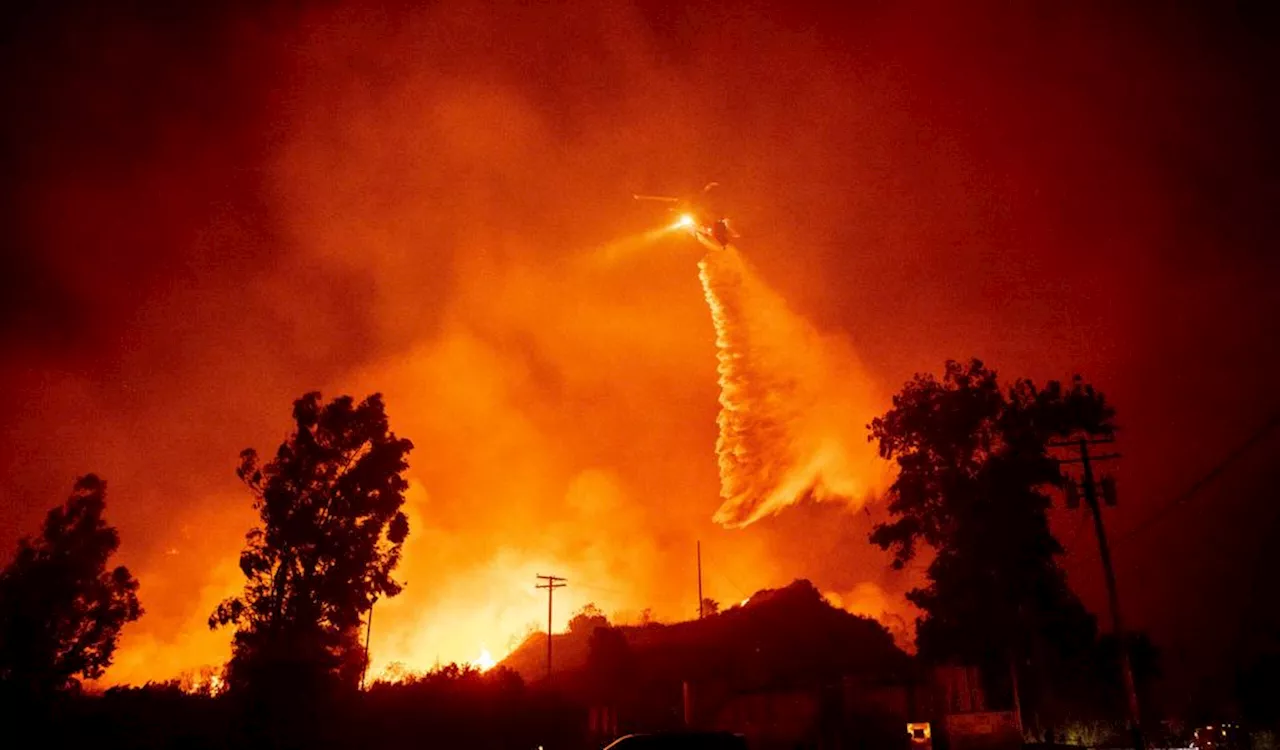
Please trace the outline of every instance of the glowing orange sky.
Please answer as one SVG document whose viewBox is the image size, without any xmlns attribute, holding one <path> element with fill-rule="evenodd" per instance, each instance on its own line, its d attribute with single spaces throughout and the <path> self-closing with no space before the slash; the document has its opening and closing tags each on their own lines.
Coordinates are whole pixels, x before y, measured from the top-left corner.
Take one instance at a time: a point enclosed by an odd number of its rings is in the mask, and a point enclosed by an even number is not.
<svg viewBox="0 0 1280 750">
<path fill-rule="evenodd" d="M 686 238 L 645 236 L 669 219 L 631 193 L 695 191 L 710 178 L 721 182 L 747 258 L 802 321 L 845 345 L 863 366 L 852 391 L 886 394 L 916 371 L 976 353 L 1010 376 L 1064 377 L 1081 370 L 1118 403 L 1124 435 L 1122 530 L 1190 481 L 1258 414 L 1280 340 L 1274 294 L 1274 181 L 1267 182 L 1269 117 L 1252 96 L 1246 45 L 1224 46 L 1198 18 L 1022 8 L 986 18 L 937 6 L 931 14 L 864 6 L 841 13 L 641 2 L 497 9 L 485 3 L 440 3 L 427 9 L 361 6 L 251 15 L 225 10 L 187 21 L 90 17 L 70 25 L 36 24 L 13 55 L 15 109 L 4 130 L 14 156 L 14 261 L 6 277 L 0 399 L 0 540 L 6 549 L 88 470 L 109 480 L 108 516 L 122 531 L 121 558 L 140 575 L 146 616 L 127 629 L 112 680 L 165 677 L 225 656 L 229 634 L 203 627 L 211 606 L 239 583 L 234 560 L 253 515 L 232 474 L 240 448 L 272 450 L 285 434 L 290 401 L 304 391 L 385 395 L 395 431 L 413 440 L 405 593 L 374 615 L 373 659 L 473 659 L 545 617 L 532 574 L 568 576 L 557 617 L 591 600 L 610 613 L 688 617 L 696 607 L 692 545 L 705 545 L 708 595 L 727 601 L 802 576 L 849 602 L 899 602 L 906 585 L 864 541 L 873 517 L 828 505 L 797 508 L 737 532 L 717 527 L 715 339 L 696 273 L 701 249 Z M 1180 596 L 1173 582 L 1142 578 L 1138 548 L 1119 546 L 1120 574 L 1138 625 L 1173 623 Z M 1090 604 L 1099 603 L 1092 566 L 1072 572 Z M 1073 553 L 1081 540 L 1075 516 L 1055 518 Z M 1170 556 L 1169 580 L 1200 573 Z M 1167 537 L 1141 554 L 1177 546 Z"/>
</svg>

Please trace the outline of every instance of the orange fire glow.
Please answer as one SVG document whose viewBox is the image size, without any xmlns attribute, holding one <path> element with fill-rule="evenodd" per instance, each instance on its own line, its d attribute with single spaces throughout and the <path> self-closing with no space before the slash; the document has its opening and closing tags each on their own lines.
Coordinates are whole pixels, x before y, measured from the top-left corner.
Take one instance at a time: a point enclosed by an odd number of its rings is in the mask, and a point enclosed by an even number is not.
<svg viewBox="0 0 1280 750">
<path fill-rule="evenodd" d="M 885 507 L 867 500 L 885 481 L 863 427 L 910 375 L 977 354 L 1012 377 L 1061 378 L 1078 371 L 1102 386 L 1124 414 L 1133 520 L 1251 425 L 1258 395 L 1272 392 L 1275 326 L 1272 140 L 1260 48 L 1214 49 L 1240 27 L 1238 15 L 1100 13 L 1070 4 L 1011 3 L 989 19 L 963 3 L 936 3 L 929 24 L 905 3 L 574 3 L 426 3 L 204 3 L 181 19 L 124 9 L 24 15 L 15 21 L 5 117 L 8 220 L 0 308 L 0 547 L 8 555 L 79 475 L 94 471 L 109 482 L 107 518 L 121 533 L 117 562 L 138 576 L 145 616 L 125 627 L 105 683 L 141 683 L 212 671 L 229 657 L 231 633 L 207 628 L 210 611 L 244 585 L 237 558 L 256 516 L 234 469 L 245 446 L 273 455 L 299 394 L 383 394 L 393 430 L 416 445 L 408 460 L 410 532 L 396 576 L 406 589 L 373 609 L 369 678 L 502 657 L 527 634 L 548 629 L 546 594 L 534 588 L 536 572 L 564 576 L 549 629 L 561 633 L 574 610 L 592 602 L 613 619 L 686 619 L 699 609 L 695 545 L 702 542 L 704 595 L 726 605 L 803 576 L 849 610 L 910 623 L 902 594 L 922 577 L 921 565 L 895 572 L 866 538 Z M 1123 552 L 1174 579 L 1218 575 L 1184 554 L 1176 536 L 1147 535 Z M 1197 643 L 1218 643 L 1177 614 L 1179 591 L 1137 583 L 1136 622 L 1173 623 Z M 1072 578 L 1087 601 L 1106 601 L 1092 556 L 1066 555 Z M 689 238 L 723 212 L 740 235 L 727 250 Z M 633 200 L 637 191 L 692 196 L 692 225 L 659 202 Z"/>
<path fill-rule="evenodd" d="M 479 656 L 471 662 L 472 666 L 481 671 L 487 671 L 495 666 L 497 662 L 488 649 L 482 647 Z"/>
<path fill-rule="evenodd" d="M 236 559 L 256 516 L 233 471 L 241 448 L 273 453 L 287 427 L 291 400 L 311 389 L 329 395 L 383 393 L 394 432 L 413 441 L 406 506 L 412 526 L 396 576 L 406 589 L 372 611 L 370 676 L 500 660 L 527 635 L 547 629 L 546 596 L 534 587 L 537 572 L 565 576 L 569 587 L 556 592 L 551 630 L 562 633 L 572 613 L 589 602 L 620 621 L 688 619 L 698 609 L 695 544 L 702 541 L 705 595 L 726 604 L 804 576 L 826 591 L 881 577 L 885 558 L 864 543 L 869 521 L 833 502 L 823 523 L 798 534 L 778 513 L 810 493 L 860 503 L 877 482 L 864 464 L 859 431 L 881 389 L 845 344 L 804 322 L 835 309 L 823 275 L 789 259 L 808 251 L 742 230 L 758 276 L 730 252 L 707 260 L 715 323 L 699 287 L 694 243 L 630 196 L 634 189 L 707 182 L 710 163 L 756 164 L 737 183 L 760 224 L 793 222 L 774 194 L 785 170 L 777 146 L 742 136 L 731 118 L 708 130 L 716 108 L 688 108 L 721 79 L 713 70 L 683 80 L 662 69 L 626 14 L 592 10 L 550 23 L 535 4 L 526 23 L 474 24 L 475 15 L 428 8 L 408 12 L 392 29 L 337 9 L 307 11 L 276 38 L 240 38 L 252 24 L 226 32 L 226 50 L 272 56 L 275 79 L 237 141 L 216 132 L 192 135 L 218 148 L 149 151 L 104 174 L 73 172 L 44 181 L 31 216 L 77 216 L 49 225 L 49 246 L 100 248 L 74 229 L 92 226 L 123 252 L 146 241 L 165 262 L 98 263 L 107 251 L 67 262 L 68 288 L 138 291 L 109 340 L 124 342 L 106 361 L 110 385 L 72 368 L 22 366 L 8 383 L 14 399 L 12 433 L 28 436 L 24 449 L 54 463 L 14 465 L 7 481 L 26 497 L 58 498 L 65 477 L 93 469 L 110 482 L 109 518 L 121 531 L 120 561 L 138 574 L 146 616 L 126 628 L 105 682 L 138 684 L 226 662 L 231 633 L 207 629 L 209 612 L 244 583 Z M 562 47 L 520 42 L 558 27 L 592 50 L 593 65 L 560 71 L 585 91 L 618 93 L 600 106 L 561 112 L 510 77 L 528 75 L 522 59 L 475 66 L 495 49 Z M 203 192 L 224 186 L 224 161 L 250 193 L 224 201 Z M 162 284 L 116 277 L 124 266 L 176 274 Z M 853 103 L 813 110 L 875 123 Z M 790 39 L 777 41 L 777 53 L 808 61 L 810 53 Z M 820 199 L 803 169 L 795 205 Z M 13 528 L 35 528 L 41 509 L 5 518 Z M 795 141 L 796 157 L 820 169 L 835 168 Z M 783 302 L 760 278 L 779 288 L 814 290 Z M 767 389 L 787 389 L 785 404 L 764 396 Z M 793 98 L 795 86 L 779 80 L 777 95 Z M 159 144 L 187 143 L 181 128 Z M 806 84 L 825 100 L 821 76 Z M 50 431 L 50 416 L 76 429 Z"/>
</svg>

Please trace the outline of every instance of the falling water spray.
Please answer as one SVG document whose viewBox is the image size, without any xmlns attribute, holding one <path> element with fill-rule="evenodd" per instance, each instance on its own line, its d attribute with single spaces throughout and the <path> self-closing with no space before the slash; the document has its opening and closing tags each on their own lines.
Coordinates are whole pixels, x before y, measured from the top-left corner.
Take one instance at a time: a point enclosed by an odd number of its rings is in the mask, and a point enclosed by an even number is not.
<svg viewBox="0 0 1280 750">
<path fill-rule="evenodd" d="M 720 391 L 719 433 L 716 446 L 721 484 L 721 503 L 713 519 L 726 527 L 743 527 L 804 499 L 839 500 L 858 506 L 883 482 L 884 469 L 866 440 L 865 426 L 876 412 L 877 396 L 848 344 L 824 335 L 788 308 L 784 300 L 764 284 L 733 247 L 713 249 L 699 264 L 700 276 L 715 329 Z"/>
</svg>

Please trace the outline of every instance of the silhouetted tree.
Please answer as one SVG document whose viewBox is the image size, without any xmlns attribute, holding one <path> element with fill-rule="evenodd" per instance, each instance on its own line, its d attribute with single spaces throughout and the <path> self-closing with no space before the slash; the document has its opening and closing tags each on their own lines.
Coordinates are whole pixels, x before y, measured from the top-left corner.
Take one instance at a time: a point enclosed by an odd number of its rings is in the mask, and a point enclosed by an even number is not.
<svg viewBox="0 0 1280 750">
<path fill-rule="evenodd" d="M 711 598 L 703 598 L 701 608 L 703 616 L 710 616 L 718 614 L 720 611 L 720 604 L 715 600 Z"/>
<path fill-rule="evenodd" d="M 108 570 L 107 563 L 120 544 L 118 532 L 104 521 L 106 482 L 91 474 L 78 479 L 66 504 L 48 511 L 40 536 L 20 540 L 15 558 L 0 575 L 0 682 L 6 687 L 30 695 L 78 686 L 78 678 L 98 679 L 111 663 L 122 625 L 140 618 L 142 611 L 137 596 L 138 584 L 125 566 Z"/>
<path fill-rule="evenodd" d="M 588 603 L 575 613 L 570 619 L 567 625 L 568 631 L 572 633 L 593 633 L 595 629 L 609 626 L 609 622 L 601 610 L 592 603 Z"/>
<path fill-rule="evenodd" d="M 402 588 L 391 576 L 410 528 L 402 508 L 407 482 L 402 476 L 412 444 L 390 432 L 381 396 L 376 393 L 357 405 L 346 395 L 322 406 L 320 394 L 311 392 L 293 403 L 294 431 L 280 447 L 274 459 L 262 466 L 254 449 L 243 450 L 237 474 L 252 492 L 262 523 L 250 531 L 239 564 L 248 580 L 242 596 L 224 601 L 208 619 L 211 628 L 233 623 L 237 628 L 226 680 L 233 691 L 252 687 L 270 694 L 357 686 L 365 661 L 359 635 L 361 620 L 376 598 L 396 596 Z"/>
<path fill-rule="evenodd" d="M 892 409 L 869 425 L 882 457 L 896 461 L 899 473 L 890 490 L 890 521 L 876 525 L 870 540 L 894 553 L 894 566 L 900 568 L 913 557 L 920 542 L 931 546 L 936 554 L 927 571 L 928 584 L 907 594 L 924 613 L 917 625 L 919 654 L 931 661 L 958 660 L 975 664 L 1004 662 L 1009 656 L 1052 672 L 1094 649 L 1096 624 L 1068 587 L 1055 558 L 1063 552 L 1048 526 L 1049 491 L 1064 480 L 1047 444 L 1054 438 L 1112 434 L 1113 411 L 1102 395 L 1076 377 L 1068 386 L 1051 380 L 1043 389 L 1022 378 L 1006 390 L 998 384 L 996 373 L 974 359 L 966 364 L 948 361 L 942 379 L 918 373 L 893 400 Z"/>
</svg>

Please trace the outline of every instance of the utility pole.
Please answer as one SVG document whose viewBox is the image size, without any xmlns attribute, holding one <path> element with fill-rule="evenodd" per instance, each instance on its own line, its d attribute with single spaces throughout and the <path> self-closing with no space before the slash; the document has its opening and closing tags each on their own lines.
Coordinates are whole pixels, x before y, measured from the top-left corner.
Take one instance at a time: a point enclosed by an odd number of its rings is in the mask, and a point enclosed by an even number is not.
<svg viewBox="0 0 1280 750">
<path fill-rule="evenodd" d="M 1136 750 L 1146 750 L 1140 719 L 1140 710 L 1131 660 L 1129 644 L 1124 630 L 1116 581 L 1093 473 L 1093 463 L 1120 458 L 1120 453 L 1111 453 L 1095 456 L 1089 456 L 1089 446 L 1113 443 L 1113 437 L 1091 439 L 1083 438 L 1071 441 L 1049 443 L 1050 447 L 1065 447 L 1078 449 L 1078 457 L 1070 459 L 1058 459 L 1059 464 L 1081 463 L 1083 472 L 1081 487 L 1085 501 L 1092 513 L 1108 595 L 1113 634 L 1116 639 L 1121 658 L 1122 676 L 1127 695 L 1129 720 Z M 1103 497 L 1108 505 L 1114 505 L 1116 501 L 1113 483 L 1107 478 L 1103 478 Z M 1068 508 L 1078 505 L 1073 485 L 1068 486 Z"/>
<path fill-rule="evenodd" d="M 704 618 L 704 601 L 702 583 L 702 571 L 700 547 L 700 539 L 697 543 L 697 566 L 698 588 L 698 605 L 699 619 Z"/>
<path fill-rule="evenodd" d="M 547 658 L 546 664 L 548 685 L 550 682 L 552 671 L 552 631 L 553 593 L 555 589 L 562 588 L 567 585 L 567 579 L 552 575 L 545 575 L 537 574 L 536 578 L 546 583 L 537 583 L 536 588 L 547 590 L 548 598 Z"/>
<path fill-rule="evenodd" d="M 362 671 L 360 683 L 360 690 L 363 692 L 368 669 L 369 660 L 373 605 L 376 604 L 377 599 L 375 596 L 370 603 L 368 614 L 365 649 L 365 660 Z"/>
</svg>

